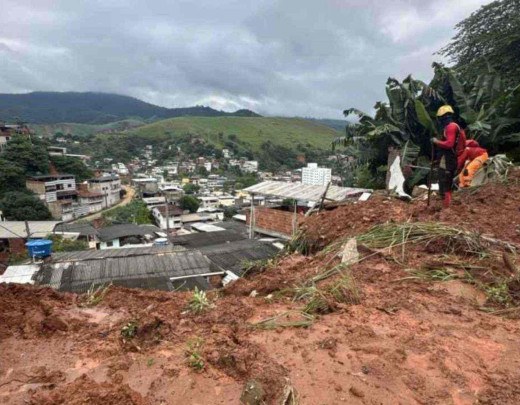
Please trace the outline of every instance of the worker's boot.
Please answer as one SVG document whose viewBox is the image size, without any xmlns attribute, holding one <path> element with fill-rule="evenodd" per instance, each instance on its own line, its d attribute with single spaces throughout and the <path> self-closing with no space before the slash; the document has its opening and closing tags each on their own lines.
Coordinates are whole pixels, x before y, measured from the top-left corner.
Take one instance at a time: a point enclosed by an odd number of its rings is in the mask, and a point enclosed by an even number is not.
<svg viewBox="0 0 520 405">
<path fill-rule="evenodd" d="M 452 197 L 452 192 L 450 191 L 446 191 L 444 196 L 443 203 L 443 207 L 445 208 L 449 208 L 451 203 Z"/>
</svg>

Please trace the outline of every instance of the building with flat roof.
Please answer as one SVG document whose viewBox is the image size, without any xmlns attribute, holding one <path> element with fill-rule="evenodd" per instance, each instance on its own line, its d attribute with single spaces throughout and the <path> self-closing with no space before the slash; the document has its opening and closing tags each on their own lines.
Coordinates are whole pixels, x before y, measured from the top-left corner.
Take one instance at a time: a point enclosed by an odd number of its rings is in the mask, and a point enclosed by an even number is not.
<svg viewBox="0 0 520 405">
<path fill-rule="evenodd" d="M 106 174 L 99 177 L 93 178 L 88 180 L 89 189 L 94 192 L 102 193 L 103 197 L 103 202 L 102 204 L 103 208 L 106 208 L 116 204 L 120 201 L 121 181 L 118 175 L 111 174 Z"/>
<path fill-rule="evenodd" d="M 319 168 L 317 163 L 308 163 L 307 167 L 302 169 L 302 184 L 309 185 L 315 185 L 326 186 L 331 180 L 331 176 L 332 176 L 330 168 Z"/>
</svg>

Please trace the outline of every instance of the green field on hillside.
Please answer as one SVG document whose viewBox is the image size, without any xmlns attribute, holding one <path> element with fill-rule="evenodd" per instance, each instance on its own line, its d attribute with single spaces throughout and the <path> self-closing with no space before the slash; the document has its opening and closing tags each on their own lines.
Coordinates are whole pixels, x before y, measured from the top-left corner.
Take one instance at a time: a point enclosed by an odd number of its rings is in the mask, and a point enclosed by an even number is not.
<svg viewBox="0 0 520 405">
<path fill-rule="evenodd" d="M 163 120 L 124 132 L 124 136 L 146 138 L 156 141 L 165 140 L 188 134 L 199 136 L 219 148 L 224 147 L 224 142 L 232 135 L 236 136 L 238 142 L 249 146 L 252 151 L 258 151 L 263 143 L 269 141 L 274 144 L 293 149 L 297 144 L 308 145 L 314 148 L 329 149 L 332 141 L 339 133 L 331 128 L 316 122 L 298 118 L 244 117 L 181 117 Z"/>
<path fill-rule="evenodd" d="M 118 131 L 124 131 L 147 124 L 144 120 L 136 119 L 125 119 L 127 120 L 116 121 L 111 123 L 95 125 L 93 124 L 68 123 L 50 124 L 31 124 L 30 127 L 36 134 L 46 137 L 52 137 L 57 133 L 61 133 L 65 135 L 71 135 L 81 137 L 87 137 L 98 133 Z"/>
</svg>

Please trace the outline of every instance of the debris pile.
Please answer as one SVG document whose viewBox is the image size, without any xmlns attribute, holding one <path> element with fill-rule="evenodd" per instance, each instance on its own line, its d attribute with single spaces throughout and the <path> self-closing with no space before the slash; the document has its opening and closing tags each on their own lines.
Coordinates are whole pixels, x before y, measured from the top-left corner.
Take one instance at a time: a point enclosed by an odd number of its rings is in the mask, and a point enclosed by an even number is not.
<svg viewBox="0 0 520 405">
<path fill-rule="evenodd" d="M 517 404 L 520 398 L 519 378 L 520 284 L 518 249 L 520 242 L 520 171 L 512 171 L 507 183 L 491 183 L 459 194 L 448 212 L 433 206 L 428 209 L 423 200 L 409 203 L 380 196 L 309 216 L 288 251 L 220 291 L 170 292 L 125 289 L 111 286 L 97 296 L 66 294 L 30 286 L 0 285 L 0 400 L 4 403 L 56 404 L 61 403 L 123 404 L 202 403 L 290 404 L 343 403 L 398 403 Z"/>
</svg>

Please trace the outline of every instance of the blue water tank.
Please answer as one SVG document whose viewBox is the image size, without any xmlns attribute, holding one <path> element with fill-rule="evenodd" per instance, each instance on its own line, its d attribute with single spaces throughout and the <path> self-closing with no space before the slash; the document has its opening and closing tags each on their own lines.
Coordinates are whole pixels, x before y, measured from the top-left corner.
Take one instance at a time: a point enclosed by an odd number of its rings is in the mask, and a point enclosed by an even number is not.
<svg viewBox="0 0 520 405">
<path fill-rule="evenodd" d="M 29 256 L 31 257 L 42 258 L 50 256 L 52 251 L 52 241 L 44 239 L 38 239 L 36 240 L 30 240 L 24 245 L 27 247 Z"/>
</svg>

